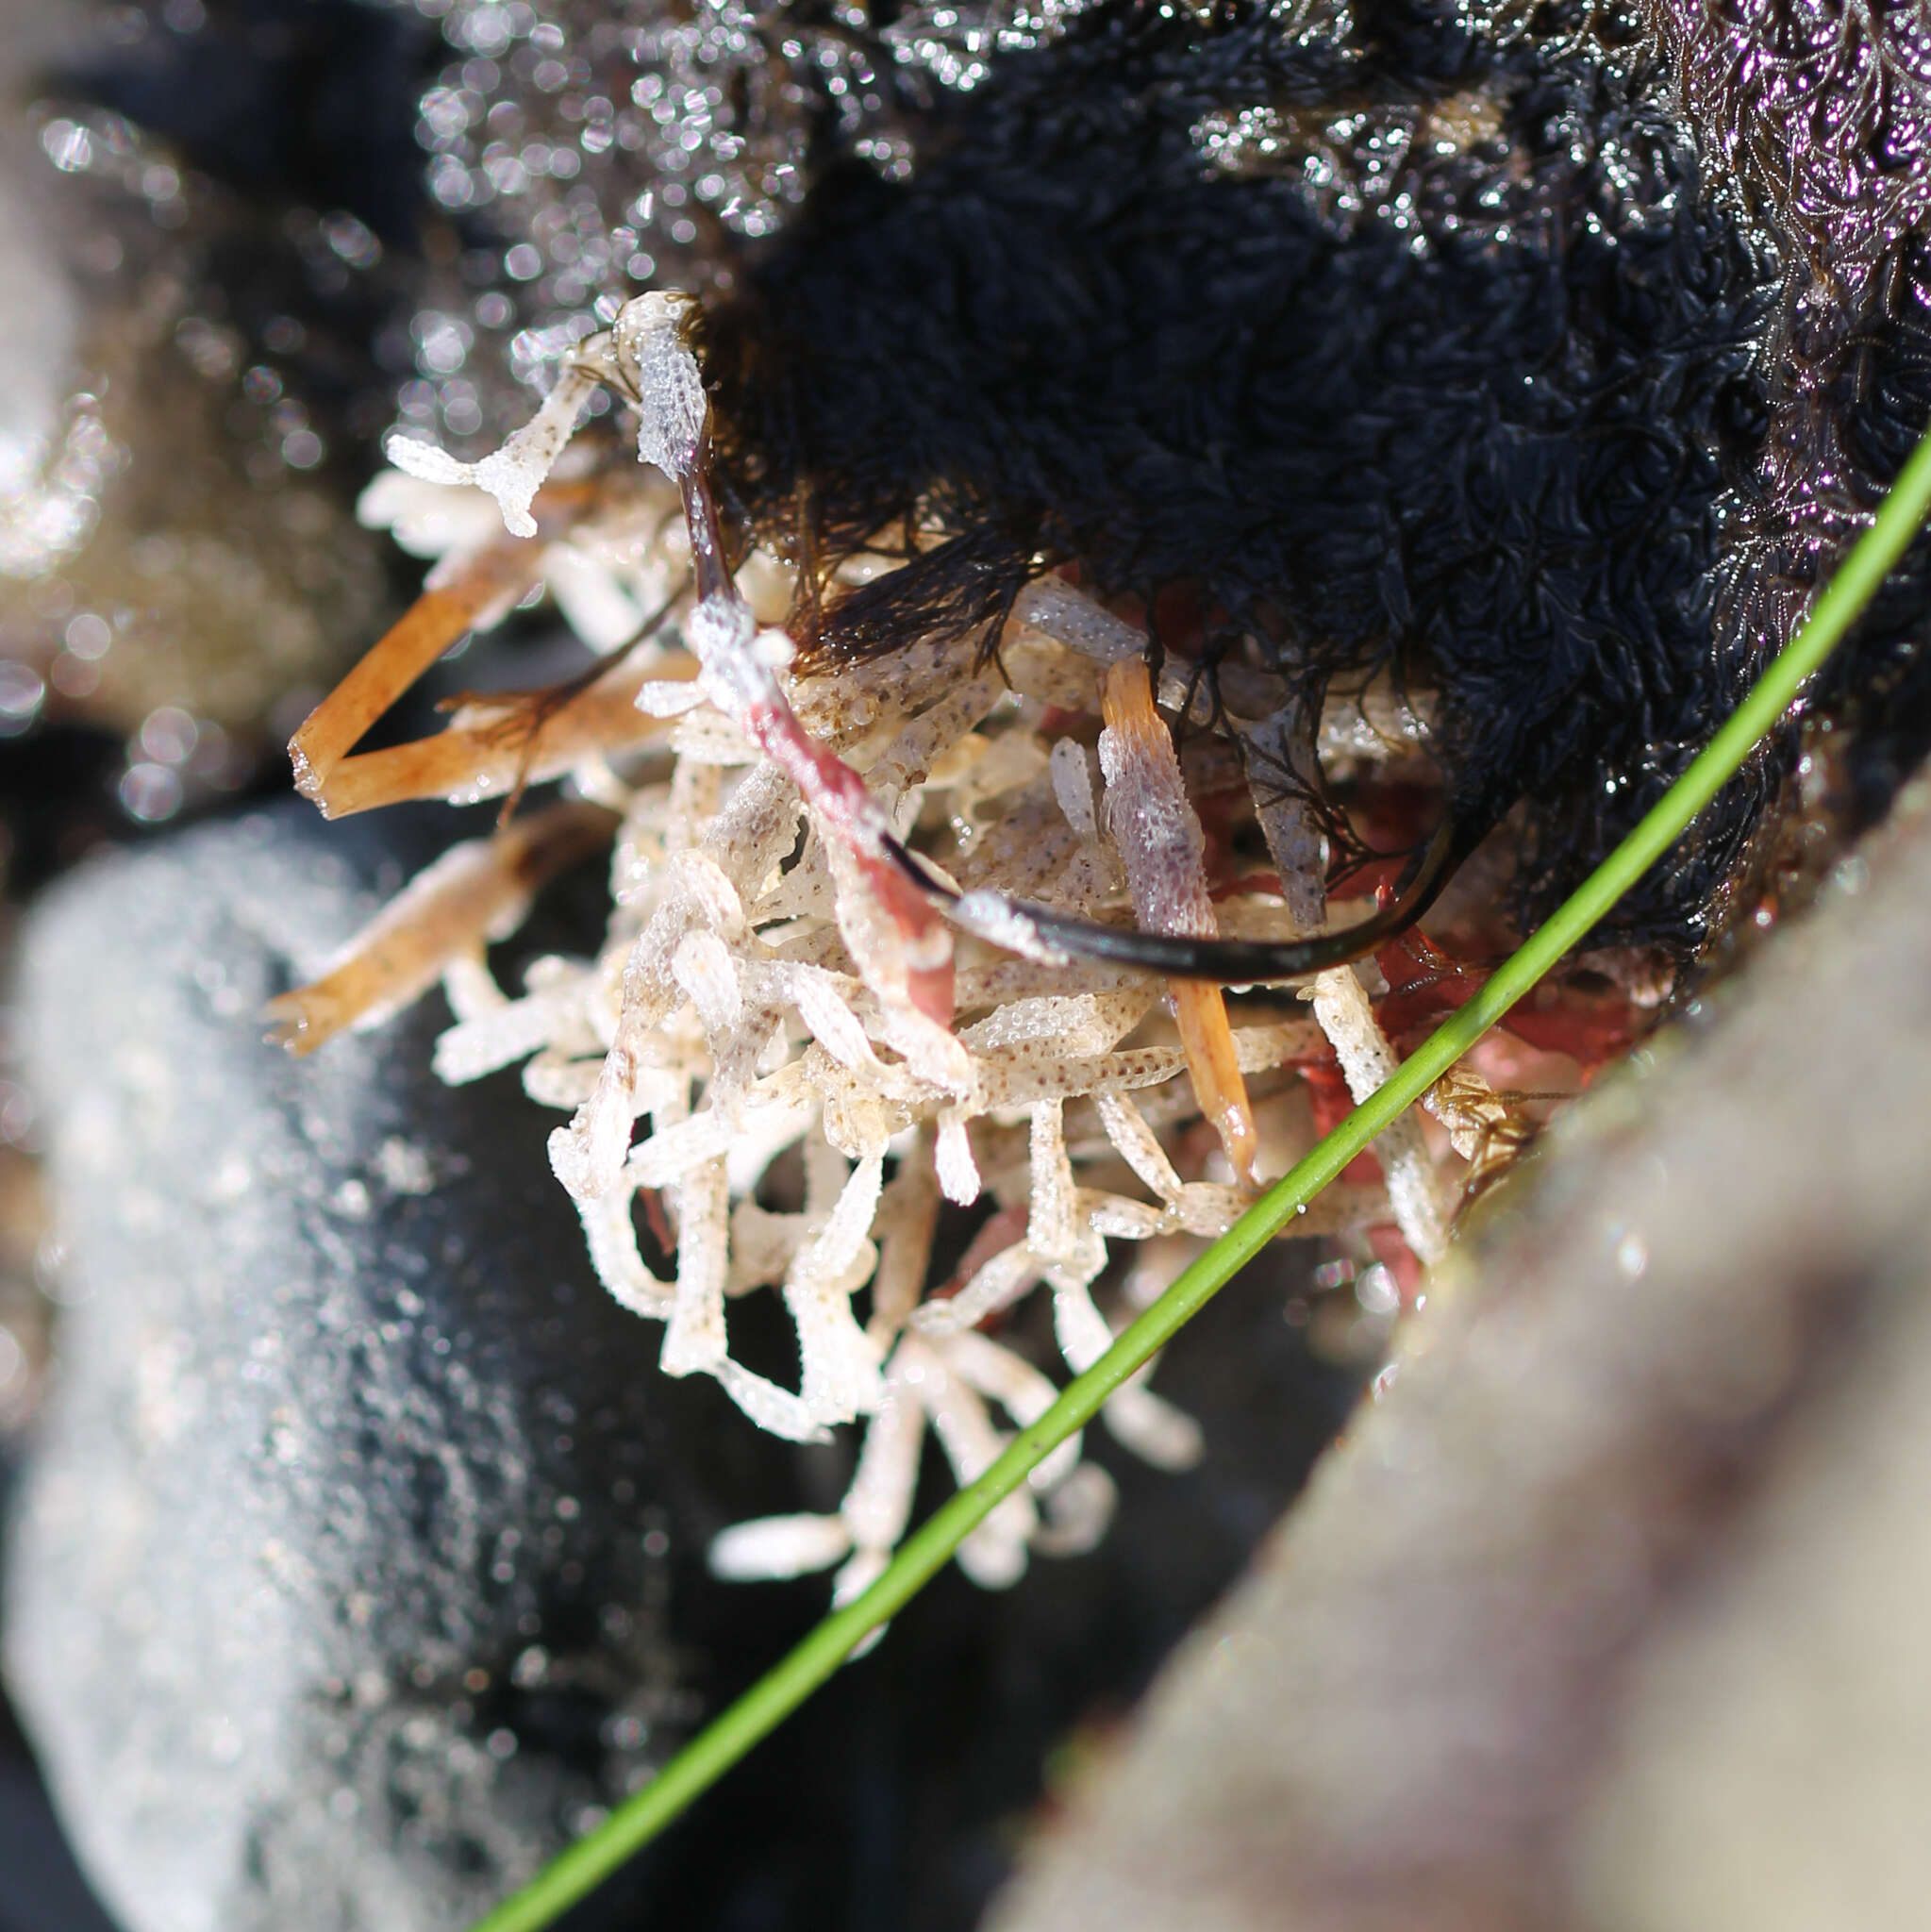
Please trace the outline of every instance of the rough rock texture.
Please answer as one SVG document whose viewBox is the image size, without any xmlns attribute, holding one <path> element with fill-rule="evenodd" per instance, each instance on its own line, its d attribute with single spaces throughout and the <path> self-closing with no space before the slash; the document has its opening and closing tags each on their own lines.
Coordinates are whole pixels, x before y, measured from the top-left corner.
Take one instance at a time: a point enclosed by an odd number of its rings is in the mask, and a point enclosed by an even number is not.
<svg viewBox="0 0 1931 1932">
<path fill-rule="evenodd" d="M 424 1077 L 434 1010 L 299 1066 L 260 1042 L 262 1000 L 315 968 L 374 904 L 339 853 L 370 843 L 286 814 L 259 817 L 87 872 L 60 891 L 30 928 L 21 974 L 37 1087 L 54 1099 L 51 1163 L 69 1252 L 64 1376 L 21 1497 L 8 1564 L 7 1668 L 91 1874 L 130 1932 L 451 1928 L 479 1912 L 650 1767 L 692 1714 L 686 1662 L 665 1624 L 672 1581 L 718 1521 L 665 1473 L 673 1409 L 690 1397 L 651 1372 L 654 1338 L 585 1283 L 574 1219 L 541 1160 L 542 1115 L 490 1092 L 447 1093 Z"/>
<path fill-rule="evenodd" d="M 1547 1151 L 1468 1233 L 1411 1329 L 1392 1389 L 1326 1463 L 1257 1571 L 1166 1674 L 1124 1759 L 993 1916 L 1000 1932 L 1058 1932 L 1080 1924 L 1160 1932 L 1481 1932 L 1923 1924 L 1931 1861 L 1922 1813 L 1931 1746 L 1931 1673 L 1922 1640 L 1931 1488 L 1931 1239 L 1923 1182 L 1931 1150 L 1931 791 L 1919 785 L 1865 855 L 1840 867 L 1837 893 L 1625 1075 L 1573 1112 Z"/>
</svg>

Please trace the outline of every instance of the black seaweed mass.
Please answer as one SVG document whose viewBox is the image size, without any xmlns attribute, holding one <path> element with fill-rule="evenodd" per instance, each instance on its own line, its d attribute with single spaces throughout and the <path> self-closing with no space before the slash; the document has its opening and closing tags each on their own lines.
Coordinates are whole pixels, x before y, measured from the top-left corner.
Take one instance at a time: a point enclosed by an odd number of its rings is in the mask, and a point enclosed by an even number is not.
<svg viewBox="0 0 1931 1932">
<path fill-rule="evenodd" d="M 803 616 L 826 651 L 883 650 L 939 623 L 993 630 L 1024 580 L 1060 564 L 1160 618 L 1155 642 L 1209 666 L 1256 648 L 1313 698 L 1386 668 L 1436 699 L 1451 812 L 1471 836 L 1521 808 L 1523 911 L 1533 918 L 1608 849 L 1709 736 L 1865 525 L 1931 411 L 1931 39 L 1922 8 L 1838 0 L 1274 0 L 1273 5 L 1107 0 L 1019 32 L 1007 0 L 963 0 L 945 16 L 992 53 L 968 87 L 916 52 L 940 16 L 915 0 L 765 0 L 741 8 L 548 0 L 516 9 L 437 0 L 454 47 L 517 13 L 527 43 L 460 68 L 471 130 L 592 127 L 582 99 L 544 92 L 541 59 L 612 103 L 684 101 L 667 142 L 694 181 L 760 134 L 753 70 L 828 75 L 789 154 L 807 191 L 763 240 L 704 214 L 668 272 L 706 290 L 723 485 L 746 525 L 801 560 L 824 593 Z M 258 192 L 358 208 L 400 266 L 441 222 L 421 195 L 410 100 L 427 70 L 420 19 L 355 0 L 222 0 L 175 66 L 94 89 Z M 507 261 L 551 248 L 559 222 L 612 313 L 637 238 L 617 220 L 669 187 L 665 157 L 618 117 L 544 190 L 470 208 L 458 221 L 464 277 L 506 314 L 537 314 Z M 1847 822 L 1874 818 L 1931 742 L 1931 556 L 1920 545 L 1831 670 L 1815 702 L 1837 725 Z M 1751 764 L 1617 917 L 1617 934 L 1695 953 L 1717 924 L 1790 774 L 1795 731 Z M 829 597 L 834 565 L 881 529 L 916 517 L 951 538 L 854 596 Z M 373 388 L 331 421 L 386 415 L 396 384 L 372 370 Z M 277 142 L 256 153 L 254 122 L 225 102 L 276 102 Z M 396 367 L 386 289 L 358 310 Z M 289 383 L 353 389 L 355 358 Z M 848 99 L 859 75 L 886 76 L 872 108 Z"/>
<path fill-rule="evenodd" d="M 1449 8 L 1369 1 L 1350 12 L 1224 7 L 1206 14 L 1123 0 L 1082 16 L 1058 42 L 1012 58 L 928 127 L 910 179 L 835 168 L 709 332 L 730 485 L 750 522 L 823 566 L 895 519 L 935 512 L 955 539 L 827 611 L 825 647 L 876 650 L 935 620 L 990 625 L 1028 575 L 1070 561 L 1107 595 L 1192 591 L 1209 662 L 1249 638 L 1311 694 L 1385 666 L 1436 695 L 1453 812 L 1473 833 L 1525 804 L 1527 909 L 1545 908 L 1633 824 L 1735 704 L 1907 450 L 1930 401 L 1919 340 L 1898 343 L 1897 308 L 1924 313 L 1919 283 L 1889 284 L 1846 321 L 1815 254 L 1787 273 L 1787 233 L 1719 142 L 1698 142 L 1698 118 L 1641 23 L 1467 20 Z M 1618 934 L 1694 950 L 1790 759 L 1790 739 L 1746 771 L 1618 917 Z M 1883 791 L 1923 747 L 1924 679 L 1901 638 L 1923 603 L 1915 575 L 1867 630 L 1856 703 Z M 1813 501 L 1825 441 L 1837 490 L 1862 508 L 1832 529 Z M 1839 372 L 1842 341 L 1863 330 L 1860 373 Z"/>
</svg>

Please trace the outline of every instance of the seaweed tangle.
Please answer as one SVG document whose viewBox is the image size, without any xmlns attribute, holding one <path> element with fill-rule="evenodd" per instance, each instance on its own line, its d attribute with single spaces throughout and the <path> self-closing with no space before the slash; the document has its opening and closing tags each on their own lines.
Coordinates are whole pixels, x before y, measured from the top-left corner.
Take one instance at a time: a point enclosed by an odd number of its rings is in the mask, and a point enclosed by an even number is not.
<svg viewBox="0 0 1931 1932">
<path fill-rule="evenodd" d="M 1010 60 L 949 117 L 908 180 L 854 168 L 826 175 L 800 219 L 711 320 L 708 343 L 738 501 L 766 537 L 827 569 L 882 525 L 925 525 L 951 538 L 824 612 L 821 649 L 868 651 L 944 622 L 992 626 L 1028 575 L 1070 563 L 1106 597 L 1136 599 L 1160 646 L 1216 664 L 1248 641 L 1312 698 L 1384 669 L 1438 693 L 1439 748 L 1467 844 L 1528 798 L 1529 905 L 1545 904 L 1636 820 L 1735 703 L 1759 654 L 1710 648 L 1727 507 L 1749 475 L 1767 419 L 1759 349 L 1774 312 L 1775 266 L 1746 222 L 1710 196 L 1656 62 L 1551 35 L 1495 43 L 1442 13 L 1388 4 L 1288 34 L 1276 11 L 1234 6 L 1202 19 L 1128 1 L 1084 14 L 1057 44 Z M 1768 788 L 1745 781 L 1621 916 L 1625 934 L 1692 945 Z"/>
</svg>

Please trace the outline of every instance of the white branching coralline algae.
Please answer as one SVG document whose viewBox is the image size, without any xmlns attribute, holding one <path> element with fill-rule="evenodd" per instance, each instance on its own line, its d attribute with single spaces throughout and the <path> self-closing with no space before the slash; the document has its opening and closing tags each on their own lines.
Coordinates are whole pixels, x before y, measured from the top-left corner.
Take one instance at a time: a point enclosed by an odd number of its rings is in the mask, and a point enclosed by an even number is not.
<svg viewBox="0 0 1931 1932">
<path fill-rule="evenodd" d="M 737 1578 L 833 1567 L 841 1601 L 874 1578 L 905 1530 L 927 1427 L 962 1484 L 1054 1400 L 1055 1382 L 987 1325 L 1042 1285 L 1066 1365 L 1089 1367 L 1123 1320 L 1240 1213 L 1259 1174 L 1282 1172 L 1312 1132 L 1297 1066 L 1332 1060 L 1322 1023 L 1337 1015 L 1349 1078 L 1388 1049 L 1366 999 L 1250 994 L 1203 1049 L 1174 1024 L 1167 985 L 1137 968 L 1068 958 L 1031 940 L 1020 901 L 1090 918 L 1132 918 L 1150 861 L 1121 851 L 1135 824 L 1173 822 L 1168 861 L 1188 918 L 1231 935 L 1292 937 L 1321 896 L 1318 876 L 1289 905 L 1271 881 L 1217 891 L 1209 915 L 1201 836 L 1146 682 L 1124 625 L 1057 578 L 1025 592 L 992 661 L 974 640 L 920 640 L 869 661 L 792 675 L 786 572 L 761 556 L 730 574 L 707 482 L 705 397 L 675 296 L 646 295 L 584 347 L 531 425 L 474 466 L 399 439 L 364 510 L 437 563 L 424 597 L 460 626 L 546 577 L 605 662 L 579 691 L 507 732 L 508 717 L 461 711 L 444 736 L 403 750 L 432 775 L 347 749 L 413 670 L 375 672 L 387 648 L 426 664 L 441 645 L 401 624 L 297 739 L 304 790 L 332 811 L 383 802 L 356 773 L 381 760 L 379 793 L 476 797 L 563 773 L 574 796 L 441 860 L 325 977 L 277 1006 L 298 1046 L 391 1008 L 440 975 L 457 1018 L 436 1048 L 437 1074 L 458 1084 L 521 1061 L 529 1095 L 572 1116 L 550 1139 L 554 1171 L 579 1208 L 591 1262 L 615 1300 L 664 1326 L 662 1370 L 712 1375 L 757 1425 L 798 1441 L 862 1422 L 857 1474 L 838 1512 L 742 1524 L 719 1539 L 713 1563 Z M 959 1562 L 982 1585 L 1011 1584 L 1032 1552 L 1088 1548 L 1107 1524 L 1112 1487 L 1071 1440 L 966 1541 Z M 595 959 L 541 958 L 513 995 L 484 966 L 482 944 L 515 921 L 541 872 L 607 832 L 613 838 L 609 933 Z M 1338 1185 L 1299 1220 L 1297 1234 L 1396 1224 L 1424 1260 L 1440 1248 L 1441 1189 L 1418 1134 L 1394 1150 L 1395 1185 Z M 1181 1468 L 1200 1455 L 1199 1430 L 1138 1378 L 1106 1405 L 1107 1428 L 1154 1464 Z M 799 1339 L 799 1382 L 784 1388 L 732 1355 L 730 1303 L 766 1290 L 781 1294 Z M 608 463 L 586 487 L 566 445 L 594 382 L 632 406 L 645 472 Z M 933 1279 L 941 1201 L 990 1209 L 950 1278 Z M 1353 756 L 1407 754 L 1355 709 L 1322 734 Z M 1146 1243 L 1123 1292 L 1095 1298 L 1112 1242 Z M 905 846 L 958 899 L 945 918 L 891 854 Z M 472 486 L 495 495 L 515 544 L 472 514 Z M 670 1279 L 645 1262 L 639 1218 L 675 1257 Z M 769 1184 L 780 1156 L 799 1177 L 783 1208 Z"/>
</svg>

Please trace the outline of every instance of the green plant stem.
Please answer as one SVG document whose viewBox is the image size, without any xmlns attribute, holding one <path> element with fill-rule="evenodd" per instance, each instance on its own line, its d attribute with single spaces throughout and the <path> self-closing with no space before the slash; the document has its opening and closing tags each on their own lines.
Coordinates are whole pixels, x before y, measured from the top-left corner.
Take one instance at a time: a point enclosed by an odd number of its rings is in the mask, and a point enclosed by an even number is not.
<svg viewBox="0 0 1931 1932">
<path fill-rule="evenodd" d="M 886 1572 L 859 1598 L 833 1612 L 672 1759 L 650 1784 L 475 1926 L 473 1932 L 539 1932 L 647 1843 L 836 1672 L 860 1640 L 896 1614 L 950 1559 L 964 1538 L 1064 1439 L 1091 1421 L 1106 1400 L 1522 998 L 1674 843 L 1796 699 L 1902 556 L 1931 506 L 1931 433 L 1926 433 L 1873 523 L 1843 563 L 1806 624 L 1666 795 L 1569 899 L 1395 1074 L 1265 1193 L 1082 1374 L 1038 1422 L 1021 1430 L 989 1470 L 947 1502 L 900 1547 Z"/>
</svg>

